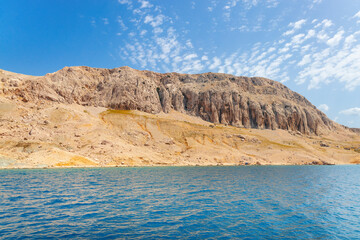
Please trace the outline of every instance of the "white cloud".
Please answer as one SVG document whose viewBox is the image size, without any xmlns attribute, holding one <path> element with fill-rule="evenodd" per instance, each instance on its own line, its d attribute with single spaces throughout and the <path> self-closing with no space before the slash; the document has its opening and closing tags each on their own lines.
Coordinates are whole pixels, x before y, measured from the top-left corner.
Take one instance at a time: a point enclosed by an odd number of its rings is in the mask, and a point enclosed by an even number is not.
<svg viewBox="0 0 360 240">
<path fill-rule="evenodd" d="M 164 19 L 164 15 L 160 14 L 161 15 L 158 15 L 154 17 L 151 15 L 147 15 L 144 20 L 145 25 L 146 24 L 150 24 L 153 27 L 155 28 L 163 24 Z"/>
<path fill-rule="evenodd" d="M 124 59 L 147 69 L 163 71 L 175 71 L 187 73 L 192 73 L 207 70 L 249 76 L 261 76 L 283 82 L 291 78 L 299 84 L 305 84 L 310 88 L 318 88 L 325 84 L 336 82 L 341 84 L 345 89 L 350 91 L 360 87 L 360 36 L 346 28 L 335 28 L 334 24 L 329 19 L 317 20 L 303 19 L 290 23 L 282 35 L 287 37 L 281 37 L 272 42 L 261 42 L 248 49 L 237 49 L 230 54 L 224 53 L 217 55 L 215 49 L 202 50 L 195 47 L 197 42 L 187 38 L 186 31 L 178 32 L 172 26 L 176 20 L 164 15 L 158 7 L 154 6 L 150 9 L 145 7 L 147 3 L 143 5 L 144 0 L 137 1 L 144 7 L 138 12 L 130 11 L 134 14 L 140 14 L 125 24 L 120 16 L 118 22 L 122 30 L 132 29 L 131 36 L 120 50 L 119 54 Z M 245 5 L 251 7 L 261 4 L 265 2 L 270 4 L 271 0 L 228 0 L 223 2 L 213 1 L 204 10 L 208 7 L 213 11 L 221 10 L 229 13 L 232 8 Z M 250 26 L 249 31 L 254 28 Z"/>
<path fill-rule="evenodd" d="M 303 66 L 310 63 L 311 62 L 311 58 L 310 54 L 303 56 L 302 60 L 298 63 L 298 66 Z"/>
<path fill-rule="evenodd" d="M 345 84 L 345 89 L 351 91 L 360 85 L 360 78 L 358 77 L 360 74 L 360 45 L 358 44 L 357 46 L 350 49 L 345 47 L 345 45 L 341 48 L 334 52 L 327 48 L 320 52 L 313 54 L 313 60 L 309 66 L 300 71 L 299 76 L 298 83 L 304 83 L 305 81 L 309 81 L 308 89 L 315 88 L 319 88 L 321 83 L 327 84 L 333 81 L 337 81 L 341 83 Z"/>
<path fill-rule="evenodd" d="M 289 47 L 285 47 L 280 49 L 279 48 L 279 53 L 284 53 L 290 50 L 290 48 Z"/>
<path fill-rule="evenodd" d="M 273 8 L 277 7 L 280 2 L 276 0 L 267 0 L 266 2 L 267 4 L 267 8 Z"/>
<path fill-rule="evenodd" d="M 311 46 L 312 45 L 308 44 L 301 47 L 301 54 L 305 54 L 306 52 L 310 50 Z"/>
<path fill-rule="evenodd" d="M 322 24 L 323 22 L 323 27 L 326 28 L 327 28 L 333 25 L 332 21 L 327 19 L 323 20 Z"/>
<path fill-rule="evenodd" d="M 323 30 L 321 31 L 317 34 L 317 38 L 322 41 L 327 41 L 329 38 L 328 34 Z"/>
<path fill-rule="evenodd" d="M 321 0 L 313 0 L 309 8 L 311 9 L 317 4 L 319 4 L 323 1 Z"/>
<path fill-rule="evenodd" d="M 133 2 L 130 0 L 119 0 L 117 1 L 121 4 L 130 4 Z"/>
<path fill-rule="evenodd" d="M 192 48 L 193 48 L 193 44 L 192 44 L 191 40 L 187 40 L 186 43 L 185 43 L 187 47 Z"/>
<path fill-rule="evenodd" d="M 178 50 L 179 43 L 175 35 L 171 33 L 169 33 L 166 37 L 162 37 L 156 38 L 156 42 L 160 47 L 163 55 L 167 55 L 173 50 Z"/>
<path fill-rule="evenodd" d="M 208 56 L 202 56 L 201 60 L 203 61 L 207 61 L 208 60 Z"/>
<path fill-rule="evenodd" d="M 129 9 L 132 9 L 132 0 L 118 0 L 118 3 L 123 5 L 127 5 L 128 10 Z"/>
<path fill-rule="evenodd" d="M 292 29 L 287 31 L 282 35 L 286 36 L 291 35 L 295 33 L 295 31 L 296 30 Z"/>
<path fill-rule="evenodd" d="M 183 60 L 188 61 L 186 60 L 191 60 L 198 57 L 197 54 L 192 53 L 194 54 L 189 54 L 185 56 L 184 56 Z"/>
<path fill-rule="evenodd" d="M 240 0 L 231 0 L 229 1 L 228 1 L 224 7 L 224 9 L 229 9 L 234 7 L 238 4 L 236 3 Z"/>
<path fill-rule="evenodd" d="M 319 23 L 314 27 L 316 28 L 320 27 L 325 28 L 331 27 L 333 24 L 331 20 L 325 19 L 321 22 Z"/>
<path fill-rule="evenodd" d="M 139 1 L 141 4 L 140 8 L 151 8 L 153 5 L 148 2 L 150 1 L 140 0 Z"/>
<path fill-rule="evenodd" d="M 353 107 L 355 108 L 351 108 L 344 110 L 343 110 L 338 113 L 346 115 L 360 116 L 360 107 Z"/>
<path fill-rule="evenodd" d="M 218 57 L 214 57 L 213 59 L 213 63 L 209 66 L 209 69 L 212 70 L 220 66 L 221 65 L 221 61 Z"/>
<path fill-rule="evenodd" d="M 122 16 L 118 16 L 117 18 L 117 22 L 118 22 L 120 26 L 123 31 L 125 31 L 129 28 L 124 24 L 124 22 L 121 17 Z"/>
<path fill-rule="evenodd" d="M 358 25 L 360 22 L 360 15 L 360 11 L 359 11 L 352 17 L 355 18 L 359 19 L 359 20 L 357 20 Z"/>
<path fill-rule="evenodd" d="M 360 11 L 359 11 L 352 17 L 355 18 L 360 18 Z"/>
<path fill-rule="evenodd" d="M 226 21 L 230 21 L 231 14 L 232 8 L 234 8 L 240 0 L 228 0 L 225 4 L 224 8 L 223 6 L 224 11 L 223 16 L 224 16 L 224 20 Z"/>
<path fill-rule="evenodd" d="M 329 84 L 333 82 L 337 82 L 343 85 L 345 89 L 351 91 L 360 86 L 360 39 L 358 35 L 360 31 L 347 34 L 345 30 L 341 29 L 334 33 L 333 24 L 330 20 L 326 19 L 322 21 L 312 21 L 310 28 L 304 28 L 304 25 L 307 21 L 303 19 L 288 25 L 292 27 L 293 32 L 299 31 L 298 34 L 290 38 L 285 38 L 278 41 L 266 43 L 264 47 L 262 44 L 255 44 L 254 47 L 240 55 L 236 53 L 234 58 L 224 55 L 220 58 L 218 57 L 205 64 L 213 69 L 217 69 L 222 72 L 233 73 L 237 75 L 255 76 L 262 76 L 283 82 L 290 79 L 290 74 L 296 76 L 295 82 L 299 84 L 307 84 L 308 88 L 318 88 L 325 84 Z M 292 72 L 295 68 L 299 72 Z"/>
<path fill-rule="evenodd" d="M 304 23 L 305 25 L 306 21 L 305 19 L 302 19 L 298 21 L 293 23 L 290 23 L 289 26 L 294 28 L 295 29 L 300 29 L 303 25 Z"/>
<path fill-rule="evenodd" d="M 144 69 L 150 69 L 156 71 L 185 71 L 189 73 L 202 69 L 203 66 L 197 55 L 193 50 L 191 39 L 184 39 L 181 35 L 177 34 L 175 29 L 172 26 L 174 20 L 163 14 L 160 6 L 153 6 L 148 0 L 138 0 L 139 7 L 130 12 L 135 15 L 140 15 L 131 17 L 128 26 L 133 30 L 127 34 L 128 39 L 123 42 L 119 49 L 119 54 L 122 59 L 126 61 L 130 61 L 132 64 L 137 65 Z M 119 15 L 118 22 L 123 31 L 129 29 Z M 127 4 L 131 4 L 131 1 L 122 0 L 118 3 Z M 152 30 L 145 28 L 144 24 L 150 25 Z"/>
<path fill-rule="evenodd" d="M 293 37 L 292 40 L 292 44 L 300 44 L 305 41 L 305 34 L 301 34 L 303 33 L 299 34 Z"/>
<path fill-rule="evenodd" d="M 108 25 L 109 23 L 109 22 L 108 18 L 102 18 L 104 25 Z"/>
<path fill-rule="evenodd" d="M 348 48 L 352 46 L 354 42 L 355 43 L 357 41 L 355 36 L 359 34 L 360 32 L 356 32 L 356 33 L 350 35 L 346 37 L 344 43 L 345 41 L 345 47 Z"/>
<path fill-rule="evenodd" d="M 316 31 L 314 29 L 310 29 L 305 37 L 305 40 L 309 39 L 315 36 L 316 35 Z"/>
<path fill-rule="evenodd" d="M 267 52 L 268 53 L 270 53 L 276 50 L 276 48 L 274 47 L 270 47 Z"/>
<path fill-rule="evenodd" d="M 322 104 L 317 107 L 317 108 L 322 111 L 325 112 L 327 112 L 329 110 L 329 106 L 325 104 Z"/>
<path fill-rule="evenodd" d="M 121 58 L 134 64 L 139 66 L 143 69 L 148 69 L 156 71 L 172 71 L 188 73 L 193 73 L 201 71 L 205 67 L 193 49 L 194 48 L 190 39 L 183 39 L 177 34 L 175 29 L 171 27 L 172 23 L 172 19 L 162 14 L 160 9 L 155 6 L 149 15 L 150 10 L 146 10 L 137 12 L 132 11 L 135 14 L 139 14 L 144 16 L 140 21 L 135 18 L 132 22 L 135 26 L 132 32 L 128 34 L 131 39 L 122 47 L 120 47 L 119 54 Z M 151 31 L 144 30 L 142 22 L 149 25 L 154 29 Z M 122 26 L 123 22 L 120 17 L 118 23 Z"/>
<path fill-rule="evenodd" d="M 214 11 L 214 9 L 220 9 L 215 5 L 220 4 L 224 5 L 221 8 L 223 11 L 224 21 L 228 21 L 232 20 L 231 17 L 233 13 L 237 15 L 239 14 L 243 16 L 245 16 L 251 9 L 256 7 L 265 9 L 268 8 L 276 8 L 279 4 L 282 1 L 278 0 L 223 0 L 219 0 L 215 1 L 213 0 L 211 6 L 207 7 L 207 10 L 210 12 Z M 255 29 L 251 31 L 259 31 L 259 30 L 262 26 L 263 25 L 256 24 L 256 26 L 249 26 L 249 29 Z M 275 24 L 281 19 L 277 18 L 273 18 L 270 22 Z M 262 17 L 264 17 L 260 14 L 257 14 L 257 18 L 255 18 L 259 21 L 263 21 Z M 240 27 L 236 26 L 235 28 L 236 30 Z"/>
<path fill-rule="evenodd" d="M 164 30 L 162 28 L 158 27 L 157 27 L 153 29 L 153 33 L 156 35 L 164 32 Z"/>
<path fill-rule="evenodd" d="M 296 22 L 293 22 L 289 24 L 290 25 L 288 26 L 293 28 L 289 30 L 284 33 L 283 35 L 286 36 L 294 34 L 296 30 L 300 29 L 306 22 L 306 20 L 304 19 L 302 19 Z"/>
<path fill-rule="evenodd" d="M 327 39 L 327 44 L 332 47 L 333 47 L 339 44 L 343 37 L 344 31 L 342 30 L 338 32 L 334 35 L 334 37 L 328 40 Z"/>
</svg>

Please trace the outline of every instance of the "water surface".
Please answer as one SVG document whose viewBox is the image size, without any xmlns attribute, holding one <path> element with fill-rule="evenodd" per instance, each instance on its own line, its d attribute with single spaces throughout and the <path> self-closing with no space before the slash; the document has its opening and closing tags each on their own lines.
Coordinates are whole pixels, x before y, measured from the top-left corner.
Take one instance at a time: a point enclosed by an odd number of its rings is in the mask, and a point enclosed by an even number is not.
<svg viewBox="0 0 360 240">
<path fill-rule="evenodd" d="M 360 166 L 240 166 L 238 167 L 164 167 L 120 168 L 70 169 L 9 170 L 0 170 L 0 238 L 21 239 L 78 238 L 89 239 L 233 239 L 360 239 Z"/>
</svg>

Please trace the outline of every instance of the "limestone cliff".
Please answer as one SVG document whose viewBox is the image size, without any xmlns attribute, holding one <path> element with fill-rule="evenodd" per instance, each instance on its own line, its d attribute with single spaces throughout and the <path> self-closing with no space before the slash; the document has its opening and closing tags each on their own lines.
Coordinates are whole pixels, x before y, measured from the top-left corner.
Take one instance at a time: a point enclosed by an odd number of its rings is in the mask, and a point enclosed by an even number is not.
<svg viewBox="0 0 360 240">
<path fill-rule="evenodd" d="M 325 114 L 318 110 L 307 99 L 278 82 L 258 77 L 240 77 L 227 74 L 215 73 L 191 74 L 167 73 L 163 74 L 149 71 L 141 71 L 125 67 L 110 69 L 104 69 L 85 67 L 66 67 L 56 72 L 40 77 L 23 76 L 13 79 L 2 78 L 4 85 L 3 91 L 5 95 L 15 95 L 25 102 L 30 101 L 34 102 L 49 101 L 71 104 L 76 103 L 85 106 L 97 106 L 115 109 L 132 110 L 138 110 L 150 113 L 168 112 L 172 109 L 187 114 L 200 117 L 204 120 L 209 122 L 227 124 L 239 127 L 267 129 L 282 129 L 296 131 L 307 134 L 318 134 L 325 130 L 330 130 L 337 127 Z"/>
<path fill-rule="evenodd" d="M 355 129 L 350 129 L 333 122 L 301 96 L 291 91 L 282 84 L 263 78 L 236 77 L 231 75 L 208 73 L 193 75 L 170 73 L 163 74 L 146 71 L 140 71 L 125 67 L 113 69 L 100 69 L 84 67 L 71 67 L 43 76 L 29 76 L 0 70 L 0 168 L 15 168 L 147 166 L 174 165 L 178 166 L 213 165 L 234 165 L 355 164 L 360 164 L 360 136 Z"/>
</svg>

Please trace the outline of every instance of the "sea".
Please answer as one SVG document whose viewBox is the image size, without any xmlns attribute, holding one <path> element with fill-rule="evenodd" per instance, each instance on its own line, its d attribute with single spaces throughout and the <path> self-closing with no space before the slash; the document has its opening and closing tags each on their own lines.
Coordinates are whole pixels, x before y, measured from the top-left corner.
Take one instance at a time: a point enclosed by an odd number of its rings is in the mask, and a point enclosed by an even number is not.
<svg viewBox="0 0 360 240">
<path fill-rule="evenodd" d="M 360 165 L 355 165 L 347 166 L 247 166 L 185 167 L 137 167 L 107 168 L 32 169 L 24 170 L 0 170 L 0 239 L 360 239 Z"/>
</svg>

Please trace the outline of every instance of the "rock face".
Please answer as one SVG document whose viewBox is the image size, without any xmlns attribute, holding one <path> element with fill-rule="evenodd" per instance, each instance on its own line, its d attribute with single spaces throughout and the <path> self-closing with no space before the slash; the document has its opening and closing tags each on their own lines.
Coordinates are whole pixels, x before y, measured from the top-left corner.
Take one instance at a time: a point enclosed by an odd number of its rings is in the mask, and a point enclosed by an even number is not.
<svg viewBox="0 0 360 240">
<path fill-rule="evenodd" d="M 307 134 L 313 133 L 318 134 L 324 129 L 331 129 L 336 127 L 333 122 L 301 95 L 292 91 L 282 84 L 268 79 L 256 77 L 239 77 L 227 74 L 214 73 L 192 74 L 167 73 L 163 74 L 147 71 L 140 71 L 125 67 L 110 69 L 104 69 L 85 67 L 66 67 L 56 72 L 40 77 L 23 77 L 9 88 L 4 88 L 4 93 L 16 95 L 23 101 L 51 101 L 71 104 L 75 103 L 83 105 L 100 106 L 115 109 L 138 110 L 150 113 L 168 112 L 173 109 L 191 115 L 200 117 L 204 120 L 215 123 L 227 124 L 239 127 L 267 129 L 282 129 L 296 131 Z M 5 83 L 10 80 L 4 79 Z"/>
<path fill-rule="evenodd" d="M 350 128 L 350 131 L 354 132 L 360 135 L 360 128 Z"/>
</svg>

